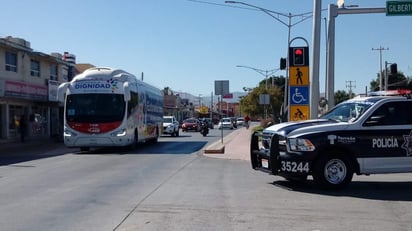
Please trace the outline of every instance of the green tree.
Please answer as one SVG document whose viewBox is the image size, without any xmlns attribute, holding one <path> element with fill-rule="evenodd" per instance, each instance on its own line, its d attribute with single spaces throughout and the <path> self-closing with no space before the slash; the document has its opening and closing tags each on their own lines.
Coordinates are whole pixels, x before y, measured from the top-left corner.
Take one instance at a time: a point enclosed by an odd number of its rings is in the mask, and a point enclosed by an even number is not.
<svg viewBox="0 0 412 231">
<path fill-rule="evenodd" d="M 335 104 L 336 105 L 344 101 L 349 99 L 350 98 L 349 93 L 345 92 L 347 91 L 341 90 L 337 90 L 339 91 L 335 92 L 334 96 Z"/>
<path fill-rule="evenodd" d="M 388 81 L 387 88 L 388 90 L 401 89 L 411 89 L 412 91 L 411 85 L 412 87 L 411 79 L 410 77 L 406 77 L 403 72 L 399 71 L 395 74 L 390 74 L 388 71 Z M 370 84 L 370 90 L 373 91 L 378 91 L 382 89 L 379 89 L 380 81 L 380 76 L 378 72 L 376 79 L 371 81 Z M 382 72 L 383 80 L 382 78 L 383 84 L 384 87 L 385 85 L 385 71 Z"/>
<path fill-rule="evenodd" d="M 244 87 L 244 90 L 249 92 L 246 96 L 241 99 L 240 102 L 243 114 L 247 114 L 253 117 L 263 118 L 265 114 L 265 105 L 259 104 L 259 96 L 263 94 L 268 94 L 270 100 L 269 105 L 266 105 L 266 109 L 268 113 L 268 117 L 276 119 L 280 116 L 279 113 L 283 102 L 285 77 L 276 77 L 274 76 L 269 78 L 267 84 L 268 88 L 266 90 L 266 78 L 260 82 L 258 87 L 252 89 Z M 272 85 L 272 78 L 274 83 L 272 87 Z"/>
</svg>

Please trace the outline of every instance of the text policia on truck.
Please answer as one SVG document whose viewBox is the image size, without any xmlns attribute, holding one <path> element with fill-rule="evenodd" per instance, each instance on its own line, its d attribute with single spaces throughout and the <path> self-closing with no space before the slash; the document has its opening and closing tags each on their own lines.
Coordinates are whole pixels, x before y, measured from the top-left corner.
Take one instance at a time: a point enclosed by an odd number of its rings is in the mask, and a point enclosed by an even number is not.
<svg viewBox="0 0 412 231">
<path fill-rule="evenodd" d="M 163 108 L 163 96 L 160 90 L 140 80 L 135 76 L 122 70 L 109 68 L 90 68 L 73 78 L 71 82 L 62 83 L 58 89 L 59 102 L 64 102 L 64 132 L 63 137 L 65 145 L 69 147 L 79 147 L 83 152 L 93 147 L 127 146 L 134 147 L 137 143 L 149 141 L 157 142 L 162 124 Z"/>
</svg>

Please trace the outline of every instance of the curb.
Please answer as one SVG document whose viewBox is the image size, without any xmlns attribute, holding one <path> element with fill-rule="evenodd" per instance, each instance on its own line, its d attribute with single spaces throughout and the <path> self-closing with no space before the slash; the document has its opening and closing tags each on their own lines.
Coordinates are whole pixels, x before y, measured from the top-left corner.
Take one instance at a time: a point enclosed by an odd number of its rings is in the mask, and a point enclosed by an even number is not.
<svg viewBox="0 0 412 231">
<path fill-rule="evenodd" d="M 207 148 L 204 151 L 205 154 L 224 154 L 225 149 L 225 145 L 221 144 L 218 148 L 218 145 L 213 144 L 211 145 Z M 212 146 L 216 146 L 217 147 L 212 147 Z"/>
<path fill-rule="evenodd" d="M 224 139 L 223 143 L 219 140 L 205 148 L 204 151 L 205 154 L 224 154 L 225 152 L 225 144 L 227 144 L 229 142 L 242 131 L 238 130 L 237 130 L 224 137 Z"/>
</svg>

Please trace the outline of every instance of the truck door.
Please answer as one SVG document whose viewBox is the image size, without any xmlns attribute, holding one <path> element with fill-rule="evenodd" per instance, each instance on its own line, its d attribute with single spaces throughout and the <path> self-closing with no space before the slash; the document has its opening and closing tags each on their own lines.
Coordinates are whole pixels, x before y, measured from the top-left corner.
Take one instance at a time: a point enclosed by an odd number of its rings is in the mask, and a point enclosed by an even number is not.
<svg viewBox="0 0 412 231">
<path fill-rule="evenodd" d="M 359 138 L 359 156 L 362 173 L 382 173 L 405 172 L 412 172 L 412 110 L 409 109 L 412 107 L 412 102 L 404 101 L 395 101 L 393 102 L 388 102 L 382 105 L 372 113 L 366 121 L 362 124 L 362 128 L 357 135 Z"/>
</svg>

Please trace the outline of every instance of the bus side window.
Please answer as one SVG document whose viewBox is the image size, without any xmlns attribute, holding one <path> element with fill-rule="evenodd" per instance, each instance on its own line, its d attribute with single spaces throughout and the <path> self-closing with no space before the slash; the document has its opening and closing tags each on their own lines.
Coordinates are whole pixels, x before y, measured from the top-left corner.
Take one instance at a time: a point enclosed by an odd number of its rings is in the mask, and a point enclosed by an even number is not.
<svg viewBox="0 0 412 231">
<path fill-rule="evenodd" d="M 138 103 L 138 94 L 135 92 L 131 91 L 131 98 L 129 102 L 128 101 L 128 106 L 127 111 L 129 117 L 133 112 L 133 109 L 134 111 Z"/>
</svg>

